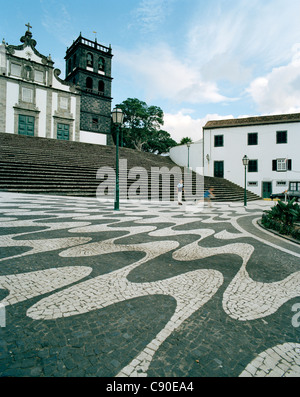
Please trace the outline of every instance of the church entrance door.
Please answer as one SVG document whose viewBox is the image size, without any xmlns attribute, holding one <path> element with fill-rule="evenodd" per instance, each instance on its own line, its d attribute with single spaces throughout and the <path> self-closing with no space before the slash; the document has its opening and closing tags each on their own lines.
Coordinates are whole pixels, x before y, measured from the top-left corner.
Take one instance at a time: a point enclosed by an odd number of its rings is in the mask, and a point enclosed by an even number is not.
<svg viewBox="0 0 300 397">
<path fill-rule="evenodd" d="M 58 123 L 57 126 L 57 139 L 60 140 L 69 140 L 69 125 L 67 124 Z"/>
<path fill-rule="evenodd" d="M 33 136 L 34 136 L 34 128 L 35 118 L 32 116 L 19 115 L 19 121 L 18 130 L 18 134 L 22 135 Z"/>
</svg>

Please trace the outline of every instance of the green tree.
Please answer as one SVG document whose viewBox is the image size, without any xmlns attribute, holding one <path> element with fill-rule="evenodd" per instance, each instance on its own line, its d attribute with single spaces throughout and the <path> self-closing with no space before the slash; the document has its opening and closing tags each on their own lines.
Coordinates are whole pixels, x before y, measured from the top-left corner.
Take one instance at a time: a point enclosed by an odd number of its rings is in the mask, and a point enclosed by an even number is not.
<svg viewBox="0 0 300 397">
<path fill-rule="evenodd" d="M 192 139 L 188 137 L 183 137 L 185 138 L 182 138 L 179 144 L 180 145 L 184 145 L 188 143 L 188 142 L 192 143 Z"/>
<path fill-rule="evenodd" d="M 177 146 L 177 142 L 171 138 L 170 134 L 166 131 L 162 130 L 159 130 L 152 134 L 152 135 L 150 140 L 142 147 L 145 152 L 149 152 L 158 154 L 167 153 L 171 147 Z"/>
<path fill-rule="evenodd" d="M 170 147 L 177 145 L 177 144 L 171 137 L 169 133 L 160 129 L 164 122 L 163 119 L 164 114 L 161 108 L 156 106 L 148 106 L 146 103 L 135 98 L 129 98 L 116 106 L 121 108 L 124 114 L 124 120 L 121 132 L 121 140 L 126 148 L 127 147 L 136 149 L 140 151 L 145 151 L 159 153 L 167 152 Z M 115 135 L 114 127 L 113 129 L 113 135 Z"/>
</svg>

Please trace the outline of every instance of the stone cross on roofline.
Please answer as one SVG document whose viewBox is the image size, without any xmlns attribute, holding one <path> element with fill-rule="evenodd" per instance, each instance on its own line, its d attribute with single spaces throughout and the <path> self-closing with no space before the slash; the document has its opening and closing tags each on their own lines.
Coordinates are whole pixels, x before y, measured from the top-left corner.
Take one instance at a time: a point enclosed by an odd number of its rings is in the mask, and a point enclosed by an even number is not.
<svg viewBox="0 0 300 397">
<path fill-rule="evenodd" d="M 27 22 L 29 23 L 24 25 L 27 26 L 28 30 L 27 28 L 27 31 L 30 32 L 30 30 L 32 27 L 29 22 Z"/>
<path fill-rule="evenodd" d="M 32 40 L 32 33 L 30 29 L 32 29 L 32 27 L 28 21 L 28 23 L 24 25 L 27 27 L 27 31 L 26 31 L 24 36 L 21 37 L 20 41 L 26 45 L 28 45 L 32 47 L 35 47 L 37 43 L 33 38 Z"/>
</svg>

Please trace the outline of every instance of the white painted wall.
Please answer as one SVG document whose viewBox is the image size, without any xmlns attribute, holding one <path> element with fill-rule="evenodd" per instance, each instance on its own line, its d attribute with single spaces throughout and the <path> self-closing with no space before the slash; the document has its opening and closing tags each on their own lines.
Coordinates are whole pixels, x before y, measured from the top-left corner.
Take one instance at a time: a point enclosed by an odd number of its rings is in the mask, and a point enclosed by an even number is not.
<svg viewBox="0 0 300 397">
<path fill-rule="evenodd" d="M 71 102 L 70 111 L 73 116 L 74 120 L 73 126 L 73 130 L 71 131 L 70 132 L 70 136 L 72 141 L 75 141 L 76 139 L 76 133 L 75 135 L 76 127 L 76 122 L 75 118 L 76 114 L 76 104 L 77 98 L 73 96 L 71 98 Z M 79 118 L 79 114 L 77 117 Z"/>
<path fill-rule="evenodd" d="M 278 193 L 285 190 L 285 186 L 278 186 L 277 181 L 286 181 L 286 187 L 287 189 L 290 181 L 300 181 L 300 123 L 287 123 L 237 127 L 233 128 L 220 128 L 208 130 L 204 130 L 204 174 L 208 176 L 214 176 L 214 161 L 224 161 L 224 178 L 244 187 L 244 167 L 242 163 L 243 156 L 247 155 L 249 159 L 258 160 L 258 172 L 247 172 L 247 182 L 257 182 L 257 187 L 247 185 L 247 189 L 257 194 L 262 195 L 262 182 L 272 182 L 272 193 Z M 272 171 L 272 159 L 285 158 L 292 159 L 292 171 L 279 172 L 277 171 Z M 284 130 L 288 131 L 288 143 L 284 144 L 276 144 L 276 131 Z M 258 132 L 258 145 L 248 146 L 247 141 L 248 133 Z M 224 135 L 224 147 L 214 147 L 214 135 Z M 210 161 L 205 158 L 208 153 Z"/>
<path fill-rule="evenodd" d="M 57 111 L 58 107 L 58 93 L 54 91 L 53 90 L 52 97 L 52 116 Z M 56 135 L 57 133 L 58 132 L 54 131 L 54 125 L 53 118 L 51 118 L 51 138 L 56 139 Z"/>
<path fill-rule="evenodd" d="M 7 83 L 7 87 L 6 108 L 6 132 L 10 133 L 14 133 L 14 109 L 13 107 L 18 103 L 19 93 L 19 87 L 18 83 L 16 83 L 8 81 Z"/>
<path fill-rule="evenodd" d="M 80 131 L 80 142 L 96 144 L 102 145 L 106 145 L 107 143 L 107 134 L 93 133 L 85 131 Z"/>
<path fill-rule="evenodd" d="M 39 115 L 38 135 L 41 137 L 46 137 L 46 119 L 47 99 L 47 94 L 46 90 L 37 88 L 36 91 L 36 105 L 40 112 Z"/>
<path fill-rule="evenodd" d="M 174 162 L 180 166 L 184 166 L 187 167 L 189 163 L 190 168 L 198 172 L 201 173 L 200 168 L 202 168 L 202 141 L 191 144 L 189 151 L 187 145 L 176 146 L 170 149 L 170 157 Z M 188 160 L 189 157 L 189 162 Z"/>
</svg>

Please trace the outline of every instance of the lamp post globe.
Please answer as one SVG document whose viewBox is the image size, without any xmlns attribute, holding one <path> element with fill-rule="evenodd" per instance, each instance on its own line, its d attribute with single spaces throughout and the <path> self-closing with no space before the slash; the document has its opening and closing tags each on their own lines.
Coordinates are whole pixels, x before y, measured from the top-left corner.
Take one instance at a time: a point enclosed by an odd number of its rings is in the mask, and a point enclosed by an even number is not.
<svg viewBox="0 0 300 397">
<path fill-rule="evenodd" d="M 115 107 L 112 112 L 112 119 L 114 124 L 121 125 L 123 122 L 124 115 L 122 109 Z"/>
<path fill-rule="evenodd" d="M 245 155 L 242 160 L 244 166 L 248 166 L 249 162 L 249 157 L 248 159 L 247 155 Z"/>
</svg>

